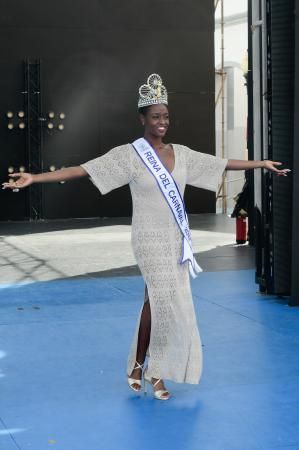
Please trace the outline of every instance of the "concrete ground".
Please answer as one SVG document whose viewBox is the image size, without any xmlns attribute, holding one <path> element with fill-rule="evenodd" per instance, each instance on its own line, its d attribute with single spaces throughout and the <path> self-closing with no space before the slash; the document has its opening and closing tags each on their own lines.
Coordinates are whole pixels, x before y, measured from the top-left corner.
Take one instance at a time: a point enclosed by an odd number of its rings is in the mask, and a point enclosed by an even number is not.
<svg viewBox="0 0 299 450">
<path fill-rule="evenodd" d="M 81 219 L 60 221 L 0 223 L 1 268 L 0 277 L 0 283 L 8 283 L 30 281 L 42 281 L 74 277 L 94 277 L 116 275 L 135 275 L 139 274 L 131 247 L 130 238 L 130 218 L 119 218 L 115 219 Z M 235 246 L 235 220 L 224 215 L 204 214 L 190 216 L 190 224 L 192 231 L 194 249 L 199 263 L 204 270 L 211 271 L 254 268 L 254 250 L 246 246 Z"/>
</svg>

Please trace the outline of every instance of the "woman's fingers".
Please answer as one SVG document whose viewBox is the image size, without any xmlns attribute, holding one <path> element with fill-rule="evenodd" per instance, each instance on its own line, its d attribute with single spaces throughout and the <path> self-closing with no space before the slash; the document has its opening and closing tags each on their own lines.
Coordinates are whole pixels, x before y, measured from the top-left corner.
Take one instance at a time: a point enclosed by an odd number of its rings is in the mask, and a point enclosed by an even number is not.
<svg viewBox="0 0 299 450">
<path fill-rule="evenodd" d="M 11 189 L 20 188 L 21 186 L 21 185 L 13 181 L 12 182 L 8 182 L 2 183 L 2 189 L 10 188 Z"/>
<path fill-rule="evenodd" d="M 279 169 L 274 166 L 279 166 L 283 164 L 281 162 L 267 161 L 266 167 L 268 166 L 270 170 L 277 172 L 281 172 L 281 170 L 282 170 L 284 169 Z"/>
<path fill-rule="evenodd" d="M 285 170 L 280 171 L 276 174 L 279 176 L 287 176 L 288 172 L 290 172 L 290 171 L 289 169 L 285 169 Z"/>
<path fill-rule="evenodd" d="M 32 184 L 32 175 L 29 173 L 22 172 L 24 173 L 17 173 L 9 174 L 9 181 L 7 182 L 2 183 L 2 189 L 10 188 L 11 189 L 16 191 L 17 192 L 20 188 L 24 188 Z M 13 179 L 16 178 L 16 180 Z"/>
<path fill-rule="evenodd" d="M 25 180 L 23 179 L 22 178 L 22 173 L 16 173 L 14 174 L 9 174 L 10 179 L 9 182 L 6 182 L 2 183 L 2 189 L 10 188 L 11 189 L 21 188 L 23 185 Z M 15 182 L 13 179 L 13 178 L 18 178 Z"/>
<path fill-rule="evenodd" d="M 279 169 L 275 166 L 280 166 L 284 163 L 275 161 L 271 161 L 267 160 L 269 161 L 265 161 L 265 168 L 274 172 L 278 175 L 281 176 L 287 176 L 288 172 L 292 172 L 291 171 L 290 169 Z"/>
<path fill-rule="evenodd" d="M 273 171 L 279 176 L 287 176 L 288 172 L 292 171 L 290 169 L 286 169 L 278 170 L 277 169 Z"/>
</svg>

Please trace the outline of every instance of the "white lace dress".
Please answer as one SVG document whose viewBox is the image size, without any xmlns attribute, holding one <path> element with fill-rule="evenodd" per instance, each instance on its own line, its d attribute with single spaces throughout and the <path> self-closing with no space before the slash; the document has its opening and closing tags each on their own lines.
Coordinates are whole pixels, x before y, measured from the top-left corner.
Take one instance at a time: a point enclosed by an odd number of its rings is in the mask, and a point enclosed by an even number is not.
<svg viewBox="0 0 299 450">
<path fill-rule="evenodd" d="M 151 311 L 151 335 L 149 347 L 148 375 L 155 378 L 168 379 L 177 382 L 198 383 L 201 375 L 202 367 L 202 350 L 193 303 L 187 264 L 179 264 L 182 246 L 182 236 L 172 214 L 153 177 L 130 144 L 126 144 L 112 149 L 107 153 L 82 165 L 102 194 L 129 183 L 133 205 L 132 230 L 132 245 L 135 257 L 148 289 Z M 172 174 L 182 194 L 186 184 L 215 191 L 225 168 L 227 160 L 194 151 L 185 146 L 174 144 L 175 164 Z M 127 370 L 128 376 L 132 372 L 135 363 L 141 310 L 128 359 Z"/>
</svg>

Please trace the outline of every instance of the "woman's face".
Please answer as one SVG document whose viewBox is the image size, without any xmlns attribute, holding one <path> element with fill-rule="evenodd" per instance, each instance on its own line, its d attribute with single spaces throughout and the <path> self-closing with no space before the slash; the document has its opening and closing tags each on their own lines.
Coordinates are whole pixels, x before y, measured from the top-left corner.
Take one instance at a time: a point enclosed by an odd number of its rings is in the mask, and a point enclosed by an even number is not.
<svg viewBox="0 0 299 450">
<path fill-rule="evenodd" d="M 141 113 L 140 117 L 141 121 L 144 126 L 145 130 L 145 134 L 149 134 L 156 137 L 164 137 L 166 133 L 169 126 L 169 115 L 167 106 L 163 104 L 153 105 L 149 106 L 144 117 Z"/>
</svg>

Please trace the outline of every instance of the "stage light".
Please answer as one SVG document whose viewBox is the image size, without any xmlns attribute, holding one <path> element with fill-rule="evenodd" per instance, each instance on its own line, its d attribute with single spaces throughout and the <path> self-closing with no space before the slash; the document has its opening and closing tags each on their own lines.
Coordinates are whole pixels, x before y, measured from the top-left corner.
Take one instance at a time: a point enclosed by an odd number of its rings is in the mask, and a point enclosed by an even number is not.
<svg viewBox="0 0 299 450">
<path fill-rule="evenodd" d="M 50 172 L 54 172 L 56 169 L 57 168 L 53 165 L 51 165 L 50 167 L 49 165 L 49 170 Z"/>
<path fill-rule="evenodd" d="M 48 117 L 52 119 L 55 117 L 55 113 L 52 111 L 51 110 L 48 114 Z"/>
<path fill-rule="evenodd" d="M 63 180 L 58 183 L 62 184 L 65 184 L 66 182 L 67 181 Z M 65 168 L 63 165 L 60 169 L 60 170 Z"/>
<path fill-rule="evenodd" d="M 9 130 L 12 130 L 14 128 L 14 124 L 10 122 L 10 124 L 9 122 L 7 126 Z"/>
<path fill-rule="evenodd" d="M 25 127 L 25 123 L 24 122 L 20 122 L 19 124 L 19 128 L 22 129 L 26 128 Z"/>
<path fill-rule="evenodd" d="M 24 166 L 20 166 L 19 169 L 19 171 L 20 173 L 24 173 L 26 169 L 25 168 Z"/>
<path fill-rule="evenodd" d="M 54 124 L 51 122 L 50 121 L 47 125 L 47 126 L 49 129 L 53 129 L 54 128 Z"/>
<path fill-rule="evenodd" d="M 10 166 L 8 168 L 8 173 L 11 173 L 9 174 L 14 173 L 14 167 Z"/>
<path fill-rule="evenodd" d="M 18 112 L 18 117 L 20 118 L 24 118 L 25 116 L 24 110 L 23 112 L 22 110 Z"/>
<path fill-rule="evenodd" d="M 13 112 L 12 111 L 8 111 L 6 114 L 7 118 L 12 118 L 13 116 Z"/>
<path fill-rule="evenodd" d="M 64 125 L 63 124 L 59 124 L 58 127 L 59 130 L 62 131 L 64 130 Z"/>
<path fill-rule="evenodd" d="M 66 116 L 65 113 L 61 112 L 59 115 L 59 117 L 61 120 L 65 119 Z"/>
</svg>

